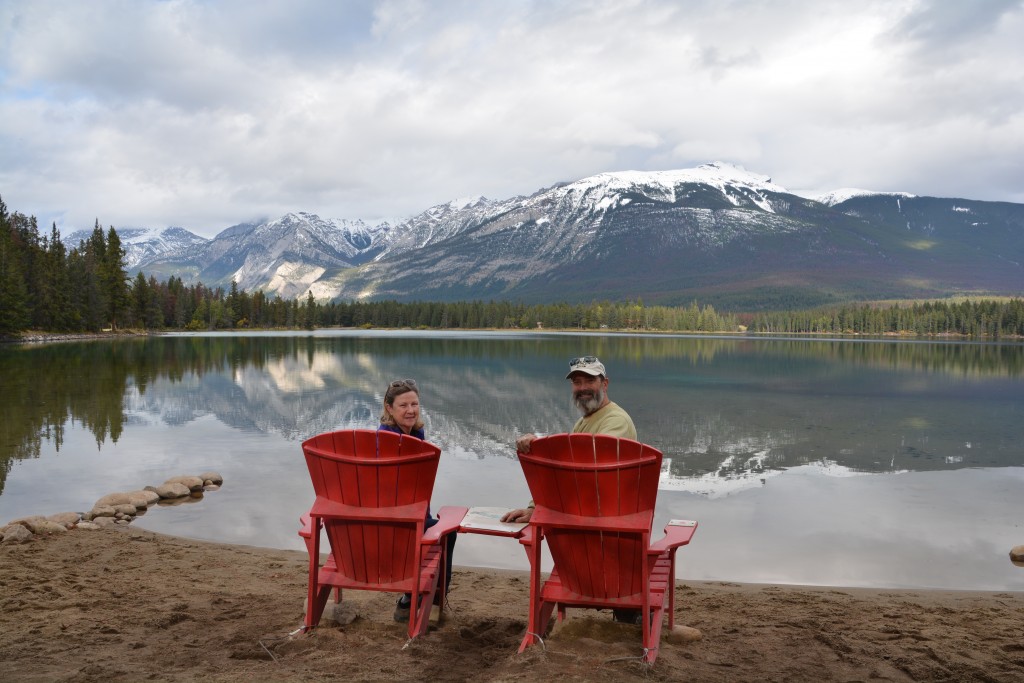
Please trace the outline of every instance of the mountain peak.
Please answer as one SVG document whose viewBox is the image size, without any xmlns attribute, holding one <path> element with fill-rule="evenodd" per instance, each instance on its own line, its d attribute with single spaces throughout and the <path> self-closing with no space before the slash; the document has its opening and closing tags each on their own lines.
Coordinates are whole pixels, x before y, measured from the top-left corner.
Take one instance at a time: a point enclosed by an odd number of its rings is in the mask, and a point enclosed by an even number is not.
<svg viewBox="0 0 1024 683">
<path fill-rule="evenodd" d="M 472 196 L 458 198 L 448 202 L 447 207 L 453 210 L 459 210 L 471 208 L 477 206 L 488 204 L 487 198 L 481 195 L 474 195 Z"/>
<path fill-rule="evenodd" d="M 623 189 L 639 185 L 654 185 L 672 189 L 681 184 L 694 183 L 705 184 L 723 190 L 727 185 L 744 186 L 754 190 L 787 193 L 786 189 L 773 183 L 770 176 L 750 172 L 742 167 L 724 162 L 712 162 L 693 168 L 658 171 L 622 171 L 601 173 L 557 187 L 568 189 L 580 189 L 596 185 L 604 185 L 612 189 Z"/>
<path fill-rule="evenodd" d="M 853 188 L 842 188 L 821 194 L 811 195 L 804 195 L 808 198 L 828 206 L 835 206 L 850 199 L 857 197 L 870 196 L 891 196 L 905 198 L 912 198 L 916 196 L 906 192 L 887 192 L 875 191 Z"/>
</svg>

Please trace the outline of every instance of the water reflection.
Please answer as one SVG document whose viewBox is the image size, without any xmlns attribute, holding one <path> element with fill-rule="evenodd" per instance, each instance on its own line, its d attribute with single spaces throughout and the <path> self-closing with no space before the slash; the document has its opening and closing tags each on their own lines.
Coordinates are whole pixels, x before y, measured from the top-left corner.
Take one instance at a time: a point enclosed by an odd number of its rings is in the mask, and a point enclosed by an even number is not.
<svg viewBox="0 0 1024 683">
<path fill-rule="evenodd" d="M 210 414 L 233 429 L 279 434 L 290 441 L 333 428 L 372 426 L 379 412 L 380 388 L 393 376 L 415 375 L 423 387 L 429 433 L 441 446 L 475 458 L 513 457 L 509 444 L 523 431 L 564 432 L 574 418 L 561 373 L 568 359 L 584 351 L 602 356 L 610 369 L 612 397 L 632 413 L 642 439 L 662 449 L 666 456 L 664 488 L 718 495 L 761 483 L 773 472 L 811 463 L 834 471 L 881 472 L 1023 465 L 1019 444 L 1022 399 L 1021 345 L 608 336 L 441 334 L 427 336 L 365 333 L 344 335 L 182 336 L 9 348 L 0 353 L 5 418 L 0 436 L 0 493 L 13 460 L 39 457 L 43 441 L 60 451 L 68 423 L 79 423 L 94 435 L 97 449 L 118 441 L 127 423 L 183 425 Z"/>
<path fill-rule="evenodd" d="M 565 432 L 576 418 L 564 377 L 570 357 L 599 354 L 609 368 L 611 397 L 631 413 L 641 438 L 665 453 L 656 525 L 676 517 L 700 519 L 701 531 L 681 570 L 686 577 L 841 585 L 921 585 L 968 588 L 1024 589 L 1024 573 L 1005 560 L 1008 549 L 1021 543 L 1017 510 L 1024 486 L 1022 345 L 604 335 L 375 332 L 323 332 L 306 334 L 176 336 L 0 348 L 0 523 L 16 516 L 80 509 L 106 493 L 159 483 L 170 476 L 216 470 L 225 475 L 226 487 L 197 504 L 156 511 L 135 523 L 155 530 L 218 541 L 300 549 L 296 523 L 312 495 L 297 441 L 321 431 L 376 425 L 385 384 L 395 377 L 416 377 L 421 387 L 428 438 L 444 450 L 435 496 L 439 504 L 520 506 L 529 496 L 511 445 L 521 432 Z M 525 560 L 518 545 L 469 537 L 458 546 L 460 564 L 521 568 Z"/>
</svg>

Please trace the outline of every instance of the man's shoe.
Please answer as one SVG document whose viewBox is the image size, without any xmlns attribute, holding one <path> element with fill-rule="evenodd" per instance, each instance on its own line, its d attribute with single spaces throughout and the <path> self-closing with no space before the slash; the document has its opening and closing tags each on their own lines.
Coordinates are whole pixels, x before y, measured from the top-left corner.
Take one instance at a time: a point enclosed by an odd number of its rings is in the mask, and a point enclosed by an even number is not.
<svg viewBox="0 0 1024 683">
<path fill-rule="evenodd" d="M 637 625 L 642 625 L 642 611 L 634 609 L 613 609 L 613 620 L 616 622 Z"/>
<path fill-rule="evenodd" d="M 410 618 L 411 606 L 411 596 L 403 595 L 398 601 L 393 615 L 396 622 L 404 623 L 408 623 Z"/>
</svg>

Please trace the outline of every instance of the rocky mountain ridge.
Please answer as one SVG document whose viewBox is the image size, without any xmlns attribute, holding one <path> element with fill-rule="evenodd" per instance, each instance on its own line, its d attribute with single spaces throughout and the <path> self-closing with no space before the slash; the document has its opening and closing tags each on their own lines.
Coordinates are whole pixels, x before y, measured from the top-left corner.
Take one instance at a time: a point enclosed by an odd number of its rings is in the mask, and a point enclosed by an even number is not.
<svg viewBox="0 0 1024 683">
<path fill-rule="evenodd" d="M 733 309 L 797 307 L 854 299 L 943 296 L 958 293 L 1019 294 L 1024 287 L 1024 205 L 842 189 L 813 198 L 793 194 L 767 177 L 722 162 L 673 171 L 604 173 L 500 201 L 478 197 L 437 205 L 401 223 L 369 226 L 359 221 L 326 220 L 309 213 L 291 213 L 277 219 L 233 226 L 210 240 L 122 235 L 122 243 L 133 246 L 131 268 L 162 278 L 174 273 L 186 280 L 227 287 L 233 278 L 243 290 L 261 289 L 287 298 L 312 294 L 319 299 L 584 301 L 641 297 L 647 303 L 678 304 L 698 300 Z"/>
</svg>

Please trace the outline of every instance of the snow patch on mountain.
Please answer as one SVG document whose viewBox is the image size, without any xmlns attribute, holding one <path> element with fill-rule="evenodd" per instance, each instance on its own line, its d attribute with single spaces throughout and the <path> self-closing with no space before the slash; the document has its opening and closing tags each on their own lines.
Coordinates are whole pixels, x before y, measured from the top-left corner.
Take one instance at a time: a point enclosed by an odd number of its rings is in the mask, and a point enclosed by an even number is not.
<svg viewBox="0 0 1024 683">
<path fill-rule="evenodd" d="M 560 187 L 564 190 L 601 186 L 614 190 L 628 190 L 638 186 L 644 186 L 663 189 L 667 196 L 673 196 L 677 185 L 691 183 L 706 184 L 724 192 L 731 186 L 742 186 L 756 190 L 780 193 L 788 193 L 786 189 L 773 183 L 770 176 L 749 172 L 742 167 L 722 162 L 713 162 L 693 168 L 651 172 L 629 171 L 601 173 Z"/>
<path fill-rule="evenodd" d="M 654 200 L 675 203 L 679 198 L 678 193 L 684 186 L 698 184 L 716 189 L 731 203 L 736 206 L 751 202 L 764 211 L 774 213 L 773 205 L 766 193 L 785 194 L 789 191 L 773 182 L 769 176 L 750 172 L 742 167 L 722 162 L 713 162 L 693 168 L 651 172 L 627 171 L 602 173 L 573 182 L 557 185 L 546 193 L 560 200 L 570 199 L 574 204 L 577 211 L 593 198 L 597 199 L 591 206 L 593 212 L 598 213 L 626 205 L 633 200 L 626 194 L 639 193 Z"/>
<path fill-rule="evenodd" d="M 452 200 L 448 204 L 449 207 L 454 210 L 461 210 L 488 203 L 487 199 L 481 195 L 475 195 L 473 196 L 460 198 Z"/>
<path fill-rule="evenodd" d="M 893 196 L 899 198 L 912 198 L 916 196 L 906 192 L 888 192 L 874 191 L 855 188 L 842 188 L 824 193 L 816 194 L 805 194 L 799 195 L 829 206 L 835 206 L 850 199 L 865 196 Z"/>
</svg>

